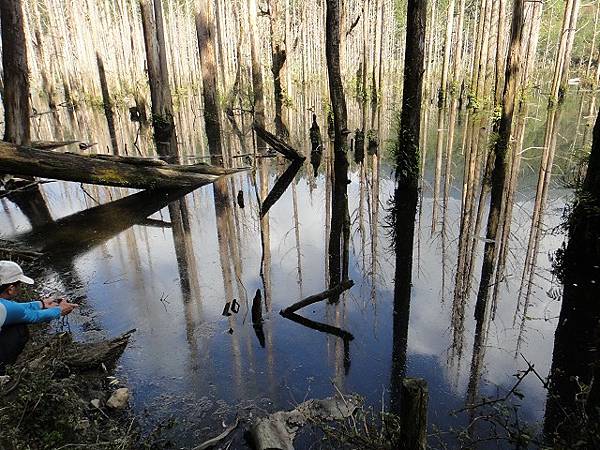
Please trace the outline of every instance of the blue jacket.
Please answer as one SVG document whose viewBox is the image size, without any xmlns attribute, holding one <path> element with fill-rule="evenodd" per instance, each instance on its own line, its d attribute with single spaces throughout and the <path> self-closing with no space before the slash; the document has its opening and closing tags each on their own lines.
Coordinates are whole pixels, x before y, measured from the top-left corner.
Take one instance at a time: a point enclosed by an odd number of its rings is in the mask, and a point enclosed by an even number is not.
<svg viewBox="0 0 600 450">
<path fill-rule="evenodd" d="M 57 307 L 42 309 L 42 303 L 38 301 L 24 303 L 20 303 L 0 298 L 0 330 L 4 325 L 23 324 L 31 324 L 35 323 L 48 322 L 61 316 L 61 310 Z"/>
</svg>

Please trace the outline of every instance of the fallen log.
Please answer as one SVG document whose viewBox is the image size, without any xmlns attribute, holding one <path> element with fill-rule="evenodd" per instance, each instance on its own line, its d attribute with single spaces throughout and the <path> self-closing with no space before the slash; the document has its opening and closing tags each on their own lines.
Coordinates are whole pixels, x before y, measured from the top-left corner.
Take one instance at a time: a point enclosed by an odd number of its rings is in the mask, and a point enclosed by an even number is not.
<svg viewBox="0 0 600 450">
<path fill-rule="evenodd" d="M 232 174 L 247 170 L 247 168 L 224 168 L 210 165 L 205 163 L 201 163 L 186 165 L 170 164 L 163 160 L 151 157 L 143 157 L 125 156 L 105 154 L 94 154 L 86 155 L 82 154 L 81 156 L 86 156 L 99 159 L 118 162 L 137 166 L 152 167 L 159 167 L 165 169 L 169 169 L 189 173 L 195 173 L 209 175 L 215 175 L 219 176 Z"/>
<path fill-rule="evenodd" d="M 207 167 L 169 165 L 165 167 L 138 166 L 121 162 L 96 158 L 70 153 L 61 153 L 35 149 L 28 147 L 18 146 L 5 142 L 0 142 L 0 165 L 2 173 L 17 175 L 22 175 L 109 186 L 126 187 L 141 189 L 154 189 L 196 187 L 214 182 L 220 175 L 205 172 L 213 170 Z M 190 167 L 182 170 L 181 167 Z"/>
<path fill-rule="evenodd" d="M 253 128 L 258 136 L 275 150 L 280 153 L 288 159 L 292 161 L 303 161 L 307 159 L 296 150 L 290 146 L 285 142 L 268 131 L 259 125 L 254 122 Z"/>
<path fill-rule="evenodd" d="M 295 312 L 300 309 L 318 302 L 334 296 L 339 296 L 343 292 L 351 288 L 355 283 L 351 280 L 343 280 L 340 284 L 332 288 L 322 292 L 308 297 L 280 311 L 281 316 L 285 316 Z"/>
<path fill-rule="evenodd" d="M 77 143 L 80 141 L 72 140 L 67 141 L 35 141 L 31 142 L 31 147 L 36 149 L 45 150 L 50 150 Z"/>
</svg>

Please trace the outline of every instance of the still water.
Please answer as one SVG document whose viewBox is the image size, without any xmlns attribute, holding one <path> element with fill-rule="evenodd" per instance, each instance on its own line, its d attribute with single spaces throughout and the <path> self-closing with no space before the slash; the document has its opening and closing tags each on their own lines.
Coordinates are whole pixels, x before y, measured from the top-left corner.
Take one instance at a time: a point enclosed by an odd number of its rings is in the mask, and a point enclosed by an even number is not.
<svg viewBox="0 0 600 450">
<path fill-rule="evenodd" d="M 283 318 L 278 312 L 292 303 L 327 289 L 327 245 L 330 215 L 330 162 L 326 155 L 315 178 L 308 161 L 262 222 L 258 204 L 288 165 L 282 159 L 264 158 L 255 171 L 243 172 L 181 196 L 57 182 L 42 185 L 36 208 L 22 208 L 2 198 L 1 238 L 48 251 L 48 265 L 37 281 L 42 290 L 63 292 L 85 305 L 66 325 L 83 339 L 113 336 L 134 328 L 138 330 L 119 362 L 117 377 L 132 390 L 132 405 L 147 432 L 172 417 L 177 421 L 168 434 L 177 446 L 192 446 L 218 433 L 239 414 L 246 417 L 290 407 L 306 399 L 333 395 L 336 391 L 360 393 L 374 408 L 388 407 L 392 362 L 392 341 L 394 256 L 386 219 L 393 190 L 393 169 L 386 155 L 392 112 L 381 115 L 379 156 L 366 155 L 364 170 L 352 163 L 348 193 L 351 219 L 350 278 L 356 283 L 336 306 L 322 302 L 300 311 L 305 317 L 346 330 L 355 337 L 346 349 L 342 340 Z M 449 414 L 462 407 L 469 395 L 494 397 L 505 393 L 515 384 L 514 373 L 527 367 L 524 357 L 546 376 L 551 363 L 554 330 L 560 307 L 559 284 L 553 279 L 549 255 L 563 244 L 562 211 L 572 192 L 567 186 L 569 172 L 582 146 L 587 119 L 580 117 L 586 100 L 574 97 L 566 106 L 559 125 L 554 174 L 545 206 L 529 308 L 523 328 L 521 315 L 514 319 L 530 228 L 546 113 L 541 98 L 531 105 L 526 127 L 520 177 L 515 197 L 505 281 L 500 286 L 497 312 L 481 355 L 483 365 L 472 364 L 474 294 L 466 306 L 462 351 L 453 348 L 452 308 L 460 223 L 463 157 L 461 153 L 463 113 L 457 122 L 448 198 L 434 199 L 437 136 L 448 131 L 436 122 L 437 111 L 430 111 L 426 141 L 425 173 L 416 227 L 413 280 L 406 375 L 424 378 L 429 383 L 431 432 L 465 424 L 466 418 Z M 101 114 L 84 109 L 71 116 L 61 113 L 59 128 L 50 116 L 38 119 L 38 139 L 74 138 L 99 143 L 96 151 L 104 152 L 108 138 Z M 196 125 L 202 121 L 192 102 L 185 100 L 177 119 L 183 154 L 190 159 L 202 158 L 207 149 Z M 521 419 L 535 423 L 543 419 L 546 391 L 536 377 L 527 377 L 522 384 Z M 139 133 L 124 112 L 118 114 L 120 147 L 132 155 L 136 144 L 143 155 L 151 151 L 148 131 Z M 252 324 L 250 310 L 257 288 L 264 297 L 264 338 L 259 339 Z M 301 124 L 309 124 L 309 113 L 292 128 L 292 142 L 303 152 L 310 150 Z M 242 152 L 252 145 L 250 132 L 242 140 L 230 133 L 225 139 L 233 154 Z M 472 290 L 476 290 L 484 239 L 478 239 Z M 223 316 L 226 302 L 239 302 L 239 312 Z M 239 190 L 244 197 L 244 209 L 236 203 Z M 239 435 L 233 447 L 243 445 Z"/>
</svg>

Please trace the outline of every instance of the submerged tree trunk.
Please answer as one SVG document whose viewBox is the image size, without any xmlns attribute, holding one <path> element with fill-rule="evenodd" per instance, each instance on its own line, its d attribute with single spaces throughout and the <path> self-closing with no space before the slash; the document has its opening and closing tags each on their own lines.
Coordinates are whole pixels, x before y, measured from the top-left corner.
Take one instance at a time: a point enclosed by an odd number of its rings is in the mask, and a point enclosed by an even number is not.
<svg viewBox="0 0 600 450">
<path fill-rule="evenodd" d="M 523 32 L 524 0 L 514 0 L 511 36 L 508 59 L 506 69 L 502 111 L 498 129 L 498 134 L 494 147 L 495 160 L 491 183 L 492 185 L 490 207 L 488 218 L 482 273 L 478 293 L 475 314 L 476 319 L 484 322 L 489 295 L 490 282 L 493 275 L 497 251 L 496 239 L 505 190 L 507 170 L 508 153 L 513 117 L 520 76 L 521 46 Z"/>
<path fill-rule="evenodd" d="M 398 138 L 395 150 L 395 184 L 393 217 L 396 259 L 394 297 L 393 352 L 391 389 L 392 403 L 392 411 L 398 410 L 398 405 L 393 403 L 399 400 L 402 381 L 405 371 L 412 272 L 413 248 L 416 208 L 418 200 L 421 114 L 424 64 L 427 0 L 409 0 L 407 7 L 407 29 L 402 108 Z"/>
<path fill-rule="evenodd" d="M 346 270 L 342 274 L 342 269 L 346 269 L 348 264 L 344 264 L 342 251 L 346 249 L 349 237 L 349 220 L 347 190 L 348 178 L 347 137 L 348 133 L 347 124 L 347 111 L 341 76 L 339 47 L 340 43 L 340 0 L 327 0 L 326 25 L 326 52 L 330 97 L 333 112 L 334 130 L 334 180 L 331 225 L 331 231 L 329 243 L 329 281 L 330 287 L 338 285 L 341 280 L 346 280 L 348 275 Z"/>
<path fill-rule="evenodd" d="M 3 0 L 0 4 L 1 35 L 2 41 L 3 99 L 5 121 L 4 141 L 21 145 L 30 143 L 30 108 L 29 99 L 30 91 L 27 61 L 27 48 L 25 35 L 22 4 L 22 0 Z"/>
</svg>

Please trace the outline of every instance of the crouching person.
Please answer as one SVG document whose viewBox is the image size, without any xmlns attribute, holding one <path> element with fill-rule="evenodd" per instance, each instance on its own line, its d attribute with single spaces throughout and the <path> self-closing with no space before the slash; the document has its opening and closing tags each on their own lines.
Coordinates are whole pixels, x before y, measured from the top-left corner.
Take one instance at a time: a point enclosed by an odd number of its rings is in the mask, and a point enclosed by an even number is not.
<svg viewBox="0 0 600 450">
<path fill-rule="evenodd" d="M 6 365 L 14 363 L 22 351 L 29 337 L 27 325 L 36 323 L 49 322 L 54 319 L 70 314 L 77 305 L 63 300 L 44 299 L 44 300 L 22 303 L 11 300 L 18 296 L 21 283 L 34 284 L 34 280 L 26 276 L 19 265 L 11 261 L 0 261 L 0 375 L 4 374 Z"/>
</svg>

